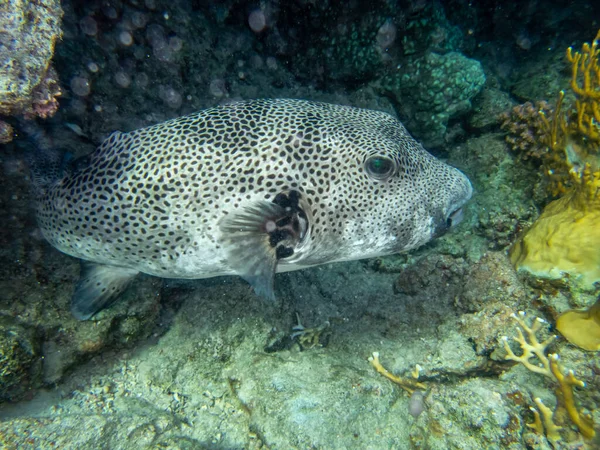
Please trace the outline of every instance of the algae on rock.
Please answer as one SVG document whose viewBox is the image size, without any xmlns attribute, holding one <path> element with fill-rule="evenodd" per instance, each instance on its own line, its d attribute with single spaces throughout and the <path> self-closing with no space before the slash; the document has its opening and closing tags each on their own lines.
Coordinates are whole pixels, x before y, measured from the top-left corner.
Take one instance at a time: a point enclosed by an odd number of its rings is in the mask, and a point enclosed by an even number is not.
<svg viewBox="0 0 600 450">
<path fill-rule="evenodd" d="M 39 351 L 37 347 L 34 330 L 9 322 L 4 318 L 0 318 L 0 402 L 7 400 L 16 400 L 31 387 L 35 380 L 41 374 L 41 361 Z"/>
</svg>

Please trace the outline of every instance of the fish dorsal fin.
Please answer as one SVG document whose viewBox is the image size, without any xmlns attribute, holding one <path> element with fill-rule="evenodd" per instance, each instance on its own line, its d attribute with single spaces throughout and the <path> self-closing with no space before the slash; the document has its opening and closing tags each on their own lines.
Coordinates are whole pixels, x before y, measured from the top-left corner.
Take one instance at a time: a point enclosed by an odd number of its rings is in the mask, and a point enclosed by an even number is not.
<svg viewBox="0 0 600 450">
<path fill-rule="evenodd" d="M 291 205 L 287 195 L 276 196 L 275 202 L 259 201 L 245 208 L 239 212 L 227 216 L 221 225 L 227 252 L 228 262 L 235 271 L 254 287 L 256 294 L 274 301 L 273 282 L 278 260 L 292 256 L 295 249 L 305 235 L 305 220 L 299 216 L 305 217 L 301 211 Z"/>
<path fill-rule="evenodd" d="M 123 150 L 123 146 L 129 133 L 114 131 L 106 137 L 89 157 L 94 161 L 102 161 L 111 159 L 118 155 L 120 155 Z"/>
<path fill-rule="evenodd" d="M 114 301 L 129 285 L 139 271 L 131 269 L 115 266 L 92 263 L 82 260 L 80 278 L 72 298 L 71 307 L 71 311 L 75 318 L 79 320 L 87 320 L 106 307 L 110 306 Z"/>
</svg>

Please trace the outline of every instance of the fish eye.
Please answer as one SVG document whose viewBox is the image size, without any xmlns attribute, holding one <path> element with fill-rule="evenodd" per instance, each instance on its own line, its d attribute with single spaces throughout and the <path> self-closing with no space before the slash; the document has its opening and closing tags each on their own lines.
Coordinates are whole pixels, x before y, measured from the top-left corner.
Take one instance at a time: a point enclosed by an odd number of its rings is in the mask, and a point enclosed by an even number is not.
<svg viewBox="0 0 600 450">
<path fill-rule="evenodd" d="M 374 156 L 367 159 L 365 163 L 365 167 L 367 172 L 369 176 L 378 180 L 385 180 L 389 178 L 394 172 L 395 166 L 394 162 L 390 159 L 385 157 L 379 156 Z"/>
</svg>

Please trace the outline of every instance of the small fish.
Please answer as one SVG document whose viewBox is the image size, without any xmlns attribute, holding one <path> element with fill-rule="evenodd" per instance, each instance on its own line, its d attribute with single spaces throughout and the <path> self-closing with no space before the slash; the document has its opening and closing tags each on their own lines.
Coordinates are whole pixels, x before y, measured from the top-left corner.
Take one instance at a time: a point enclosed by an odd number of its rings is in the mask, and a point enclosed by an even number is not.
<svg viewBox="0 0 600 450">
<path fill-rule="evenodd" d="M 85 133 L 83 131 L 80 126 L 74 123 L 68 123 L 68 122 L 64 124 L 65 128 L 66 128 L 70 130 L 80 137 L 86 137 Z"/>
<path fill-rule="evenodd" d="M 295 270 L 325 263 L 374 257 L 410 250 L 445 232 L 460 216 L 461 208 L 473 193 L 466 175 L 431 156 L 411 137 L 401 123 L 389 114 L 346 106 L 291 99 L 268 99 L 227 104 L 128 133 L 114 132 L 83 163 L 64 171 L 60 179 L 48 175 L 53 164 L 33 165 L 32 172 L 36 184 L 38 223 L 46 239 L 58 250 L 83 260 L 81 276 L 74 293 L 71 310 L 75 317 L 84 321 L 111 304 L 139 272 L 166 278 L 194 279 L 238 274 L 248 281 L 258 294 L 273 299 L 274 273 Z"/>
</svg>

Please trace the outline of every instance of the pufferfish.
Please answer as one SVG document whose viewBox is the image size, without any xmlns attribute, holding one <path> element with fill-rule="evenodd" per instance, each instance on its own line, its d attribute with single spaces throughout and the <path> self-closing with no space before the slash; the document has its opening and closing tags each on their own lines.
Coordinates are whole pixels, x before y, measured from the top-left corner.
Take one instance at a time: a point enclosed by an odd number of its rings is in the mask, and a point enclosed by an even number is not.
<svg viewBox="0 0 600 450">
<path fill-rule="evenodd" d="M 433 157 L 406 130 L 398 120 L 387 113 L 346 106 L 292 99 L 263 99 L 222 105 L 139 130 L 112 133 L 87 159 L 56 177 L 48 176 L 48 167 L 33 167 L 33 179 L 37 184 L 37 219 L 43 235 L 56 249 L 83 261 L 80 279 L 73 294 L 71 309 L 74 316 L 84 321 L 111 304 L 139 272 L 165 278 L 194 279 L 236 274 L 249 281 L 257 294 L 273 299 L 274 273 L 295 270 L 326 263 L 375 257 L 414 249 L 449 229 L 461 217 L 461 208 L 473 194 L 471 184 L 465 174 Z"/>
</svg>

